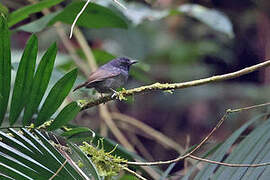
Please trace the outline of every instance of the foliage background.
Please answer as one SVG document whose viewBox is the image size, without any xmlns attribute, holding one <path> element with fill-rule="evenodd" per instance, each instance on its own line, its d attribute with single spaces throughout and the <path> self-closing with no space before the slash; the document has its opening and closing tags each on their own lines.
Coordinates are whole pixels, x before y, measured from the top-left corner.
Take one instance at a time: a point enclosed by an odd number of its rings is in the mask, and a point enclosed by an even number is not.
<svg viewBox="0 0 270 180">
<path fill-rule="evenodd" d="M 198 20 L 183 14 L 173 15 L 165 18 L 154 20 L 146 20 L 137 25 L 130 25 L 128 29 L 107 28 L 103 29 L 94 29 L 82 28 L 83 32 L 94 51 L 102 49 L 116 56 L 126 56 L 141 60 L 141 64 L 133 69 L 127 88 L 135 87 L 156 82 L 182 82 L 234 71 L 260 62 L 269 58 L 269 12 L 270 2 L 263 0 L 245 0 L 241 1 L 225 0 L 211 0 L 183 1 L 160 0 L 156 1 L 139 1 L 144 5 L 160 10 L 174 8 L 185 3 L 194 3 L 223 12 L 228 16 L 233 26 L 234 38 L 224 33 L 217 31 Z M 137 96 L 127 102 L 114 102 L 115 106 L 111 106 L 111 111 L 118 111 L 138 119 L 170 137 L 185 147 L 189 136 L 190 140 L 189 145 L 197 144 L 213 127 L 228 108 L 236 108 L 266 102 L 269 98 L 269 68 L 233 80 L 181 90 L 176 90 L 173 94 L 161 92 L 155 92 Z M 174 158 L 179 154 L 175 151 L 165 148 L 151 139 L 142 132 L 133 129 L 122 123 L 117 123 L 141 156 L 148 160 L 164 160 Z M 53 73 L 53 79 L 48 86 L 53 85 L 60 76 L 75 66 L 67 54 L 54 28 L 50 27 L 37 33 L 39 40 L 39 49 L 45 49 L 57 39 L 60 51 L 56 60 L 57 69 Z M 249 119 L 259 113 L 254 111 L 235 115 L 227 121 L 206 146 L 205 150 L 223 141 L 233 132 Z M 102 121 L 96 108 L 92 108 L 79 114 L 72 123 L 89 127 L 99 133 Z M 12 36 L 12 62 L 15 69 L 23 48 L 30 34 L 22 31 L 17 31 Z M 13 0 L 15 1 L 1 0 L 3 4 L 9 7 L 11 12 L 27 4 L 27 1 Z M 70 94 L 70 99 L 81 99 L 93 94 L 87 90 Z M 40 12 L 13 27 L 15 29 L 21 25 L 31 22 L 43 16 Z M 97 51 L 96 56 L 98 64 L 102 64 L 111 57 Z M 183 170 L 183 162 L 179 162 L 173 169 L 174 174 L 181 174 Z M 140 15 L 140 10 L 133 11 L 135 17 Z M 65 6 L 70 1 L 63 1 L 60 6 Z M 145 150 L 139 145 L 137 140 L 141 141 Z M 76 82 L 84 81 L 83 75 Z M 114 139 L 110 132 L 107 137 Z M 65 26 L 68 34 L 70 26 Z M 71 40 L 76 47 L 76 41 Z M 77 48 L 79 55 L 82 51 Z"/>
</svg>

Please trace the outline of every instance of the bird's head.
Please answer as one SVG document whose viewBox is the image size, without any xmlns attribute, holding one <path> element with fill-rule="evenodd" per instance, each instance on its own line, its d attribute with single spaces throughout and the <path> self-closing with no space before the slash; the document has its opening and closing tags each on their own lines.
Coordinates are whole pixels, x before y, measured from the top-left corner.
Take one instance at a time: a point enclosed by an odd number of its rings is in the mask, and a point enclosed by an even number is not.
<svg viewBox="0 0 270 180">
<path fill-rule="evenodd" d="M 110 63 L 112 66 L 120 68 L 125 70 L 129 70 L 130 66 L 138 62 L 137 60 L 133 60 L 125 57 L 119 57 L 121 58 L 117 58 L 111 61 Z"/>
</svg>

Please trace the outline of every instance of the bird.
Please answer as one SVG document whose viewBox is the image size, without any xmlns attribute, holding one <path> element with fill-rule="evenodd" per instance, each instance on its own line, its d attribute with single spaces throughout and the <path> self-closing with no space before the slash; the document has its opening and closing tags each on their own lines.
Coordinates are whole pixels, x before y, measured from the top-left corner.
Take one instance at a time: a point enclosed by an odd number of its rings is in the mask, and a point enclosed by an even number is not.
<svg viewBox="0 0 270 180">
<path fill-rule="evenodd" d="M 125 57 L 120 57 L 114 59 L 98 68 L 98 69 L 90 74 L 88 78 L 84 83 L 80 84 L 76 87 L 75 87 L 73 91 L 75 91 L 83 87 L 90 88 L 95 88 L 101 95 L 103 97 L 102 93 L 113 93 L 112 97 L 113 97 L 118 94 L 117 93 L 116 89 L 121 87 L 127 82 L 130 68 L 131 66 L 132 65 L 138 62 L 137 60 L 133 60 Z"/>
</svg>

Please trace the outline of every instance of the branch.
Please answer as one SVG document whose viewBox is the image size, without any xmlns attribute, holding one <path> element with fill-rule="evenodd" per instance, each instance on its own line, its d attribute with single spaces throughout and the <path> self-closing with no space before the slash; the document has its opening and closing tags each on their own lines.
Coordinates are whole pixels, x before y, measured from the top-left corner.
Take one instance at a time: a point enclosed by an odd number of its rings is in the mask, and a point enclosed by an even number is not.
<svg viewBox="0 0 270 180">
<path fill-rule="evenodd" d="M 58 22 L 53 25 L 56 27 L 56 30 L 65 48 L 68 52 L 72 58 L 74 62 L 83 73 L 86 77 L 87 75 L 88 77 L 89 71 L 85 62 L 77 55 L 76 50 L 72 43 L 69 40 L 65 32 L 65 31 L 62 26 L 62 23 Z M 46 8 L 42 10 L 42 12 L 45 16 L 46 15 L 50 14 L 52 12 L 47 8 Z M 30 3 L 35 4 L 37 3 L 37 0 L 28 0 Z"/>
<path fill-rule="evenodd" d="M 135 175 L 138 179 L 143 180 L 148 180 L 142 176 L 134 171 L 126 167 L 123 167 L 124 171 L 125 170 L 131 174 Z"/>
<path fill-rule="evenodd" d="M 73 34 L 73 31 L 77 21 L 86 8 L 90 2 L 92 0 L 87 0 L 87 1 L 84 5 L 82 9 L 80 11 L 76 16 L 73 22 L 70 30 L 70 34 L 69 38 L 71 39 Z M 117 0 L 112 0 L 121 7 L 126 10 L 127 8 L 121 3 Z"/>
<path fill-rule="evenodd" d="M 118 97 L 125 97 L 129 96 L 136 95 L 148 92 L 160 90 L 162 91 L 180 89 L 206 84 L 214 82 L 225 81 L 223 80 L 233 79 L 241 76 L 255 71 L 268 66 L 270 65 L 270 60 L 267 60 L 267 61 L 248 67 L 238 71 L 222 75 L 212 76 L 212 77 L 196 80 L 180 83 L 171 83 L 173 84 L 165 83 L 156 83 L 151 85 L 143 86 L 136 88 L 128 90 L 124 90 L 119 92 L 120 96 Z M 93 100 L 87 103 L 82 107 L 81 111 L 103 103 L 113 100 L 117 99 L 108 95 L 95 100 Z"/>
<path fill-rule="evenodd" d="M 53 180 L 55 176 L 56 177 L 59 173 L 59 172 L 63 169 L 67 162 L 67 160 L 64 161 L 64 162 L 60 167 L 55 173 L 52 177 L 49 178 L 49 180 Z"/>
<path fill-rule="evenodd" d="M 212 164 L 223 165 L 221 166 L 236 167 L 257 167 L 266 166 L 270 165 L 270 162 L 261 163 L 255 164 L 244 164 L 228 163 L 220 162 L 211 160 L 198 157 L 193 155 L 189 155 L 189 158 L 204 162 Z"/>
<path fill-rule="evenodd" d="M 213 134 L 223 123 L 226 119 L 229 114 L 232 113 L 239 112 L 243 111 L 257 108 L 270 105 L 270 101 L 266 103 L 252 106 L 236 109 L 228 109 L 216 125 L 206 137 L 197 145 L 191 151 L 184 155 L 180 155 L 180 156 L 174 159 L 165 161 L 147 162 L 127 162 L 128 165 L 150 166 L 158 165 L 169 164 L 177 162 L 185 159 L 188 158 L 196 159 L 202 161 L 210 163 L 218 164 L 226 166 L 237 167 L 256 167 L 270 165 L 270 162 L 263 163 L 259 164 L 233 164 L 218 162 L 210 160 L 197 157 L 193 155 L 192 154 L 200 148 L 203 144 L 207 142 L 207 141 Z"/>
<path fill-rule="evenodd" d="M 228 114 L 229 113 L 231 112 L 227 111 L 226 112 L 223 116 L 218 123 L 204 139 L 196 146 L 191 151 L 184 155 L 182 155 L 175 159 L 165 161 L 147 162 L 127 162 L 128 165 L 132 165 L 147 166 L 161 165 L 165 164 L 169 164 L 177 162 L 189 157 L 192 154 L 200 148 L 212 135 L 223 123 L 226 119 Z"/>
</svg>

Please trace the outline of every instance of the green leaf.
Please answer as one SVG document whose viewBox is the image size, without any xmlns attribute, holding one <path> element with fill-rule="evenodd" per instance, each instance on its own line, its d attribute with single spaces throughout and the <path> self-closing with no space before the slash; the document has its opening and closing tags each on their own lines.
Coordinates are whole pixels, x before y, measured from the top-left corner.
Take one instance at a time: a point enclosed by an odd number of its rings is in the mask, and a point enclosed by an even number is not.
<svg viewBox="0 0 270 180">
<path fill-rule="evenodd" d="M 44 0 L 42 1 L 32 5 L 24 6 L 24 7 L 12 12 L 9 16 L 8 22 L 8 26 L 10 27 L 19 22 L 29 17 L 31 14 L 39 12 L 45 8 L 49 8 L 57 4 L 58 4 L 64 0 Z"/>
<path fill-rule="evenodd" d="M 28 97 L 31 86 L 33 80 L 35 68 L 37 54 L 38 48 L 38 42 L 37 38 L 34 34 L 28 41 L 21 59 L 18 70 L 16 76 L 12 98 L 10 111 L 9 120 L 11 125 L 13 125 L 16 121 L 20 114 L 24 106 L 27 99 L 24 97 Z"/>
<path fill-rule="evenodd" d="M 10 42 L 10 36 L 6 21 L 5 21 L 4 17 L 0 16 L 0 64 L 0 126 L 4 118 L 8 103 L 10 91 L 11 71 L 11 61 Z"/>
<path fill-rule="evenodd" d="M 29 156 L 20 152 L 20 149 L 16 149 L 13 147 L 9 145 L 6 145 L 9 143 L 5 142 L 7 143 L 0 142 L 1 149 L 0 152 L 4 154 L 5 154 L 5 156 L 14 158 L 15 159 L 24 164 L 27 164 L 27 168 L 28 167 L 36 171 L 37 170 L 43 176 L 41 177 L 46 177 L 48 178 L 52 176 L 54 174 L 48 169 L 42 168 L 42 165 L 36 161 L 34 160 Z M 14 165 L 11 167 L 13 168 L 17 170 L 18 170 L 18 166 L 14 161 Z M 1 160 L 2 162 L 2 157 Z M 21 173 L 23 173 L 22 171 Z"/>
<path fill-rule="evenodd" d="M 38 148 L 41 148 L 43 154 L 47 155 L 55 159 L 57 162 L 54 163 L 60 163 L 59 165 L 64 163 L 67 159 L 70 159 L 69 154 L 65 153 L 61 153 L 53 146 L 51 144 L 40 131 L 36 130 L 35 129 L 35 134 L 39 139 L 42 143 L 43 144 L 39 143 L 44 146 L 44 149 L 40 147 Z M 67 174 L 69 177 L 69 173 L 73 178 L 74 179 L 82 179 L 82 177 L 79 173 L 78 175 L 78 171 L 72 167 L 68 162 L 63 169 L 66 170 L 61 172 L 64 177 L 67 177 Z M 52 154 L 55 156 L 50 156 L 50 154 Z M 50 162 L 52 162 L 47 160 L 49 164 Z M 55 166 L 55 164 L 53 165 L 49 165 L 51 166 Z M 54 141 L 55 139 L 57 137 L 54 137 Z M 31 135 L 30 133 L 27 134 Z M 58 139 L 57 141 L 59 142 Z M 62 156 L 65 155 L 64 157 Z M 46 149 L 47 147 L 47 151 Z M 67 158 L 64 158 L 65 157 Z"/>
<path fill-rule="evenodd" d="M 266 115 L 264 114 L 263 114 L 259 116 L 246 123 L 233 133 L 216 151 L 211 157 L 211 160 L 217 161 L 221 161 L 224 157 L 228 151 L 235 142 L 243 132 L 255 122 L 261 119 Z M 199 172 L 195 178 L 195 180 L 202 179 L 206 179 L 210 178 L 218 166 L 219 165 L 213 164 L 209 164 Z"/>
<path fill-rule="evenodd" d="M 34 160 L 38 161 L 37 159 L 41 157 L 42 155 L 39 151 L 31 146 L 27 146 L 27 143 L 26 145 L 24 140 L 23 144 L 20 140 L 16 139 L 18 138 L 18 134 L 20 134 L 19 137 L 22 136 L 21 134 L 11 129 L 10 131 L 13 136 L 14 131 L 15 132 L 15 136 L 13 137 L 10 136 L 5 133 L 0 131 L 0 137 L 2 138 L 2 142 L 8 144 L 10 149 L 14 148 L 18 150 L 19 149 L 22 154 L 23 152 L 25 158 L 31 157 Z M 15 156 L 14 154 L 12 157 L 11 153 L 6 153 L 10 156 L 4 155 L 2 155 L 1 160 L 1 161 L 7 165 L 9 165 L 14 168 L 24 173 L 25 175 L 33 177 L 38 178 L 39 174 L 32 170 L 27 168 L 26 166 L 20 163 L 19 163 L 17 159 L 15 159 L 11 158 Z M 41 172 L 45 174 L 47 173 L 47 171 L 43 172 L 41 169 L 40 174 Z M 24 160 L 21 160 L 21 162 L 24 162 Z M 52 175 L 48 175 L 49 178 Z M 34 148 L 34 151 L 30 151 L 33 150 Z M 29 142 L 28 145 L 30 145 Z"/>
<path fill-rule="evenodd" d="M 21 133 L 13 129 L 9 129 L 10 135 L 0 131 L 0 136 L 2 139 L 0 142 L 0 174 L 17 179 L 38 179 L 43 180 L 50 179 L 59 169 L 68 158 L 69 160 L 61 170 L 57 174 L 53 179 L 57 180 L 66 179 L 83 179 L 82 175 L 72 166 L 68 163 L 71 161 L 70 157 L 68 157 L 68 153 L 64 153 L 66 158 L 58 152 L 55 147 L 51 145 L 47 139 L 38 131 L 30 132 L 25 129 L 20 129 Z"/>
<path fill-rule="evenodd" d="M 72 129 L 61 134 L 61 136 L 65 136 L 68 140 L 73 142 L 84 141 L 88 141 L 92 140 L 95 136 L 95 132 L 88 128 L 84 127 L 78 127 L 76 128 L 72 128 Z"/>
<path fill-rule="evenodd" d="M 7 7 L 0 3 L 0 16 L 2 16 L 7 17 L 8 13 L 8 11 Z"/>
<path fill-rule="evenodd" d="M 176 163 L 173 163 L 169 165 L 169 166 L 164 172 L 160 178 L 160 180 L 166 180 L 168 176 L 174 167 L 175 167 Z"/>
<path fill-rule="evenodd" d="M 227 35 L 231 38 L 235 37 L 234 36 L 234 34 L 232 24 L 230 20 L 225 14 L 220 11 L 214 9 L 210 9 L 200 5 L 196 4 L 184 4 L 180 6 L 179 6 L 177 10 L 180 12 L 184 13 L 187 15 L 195 18 L 209 26 L 215 30 L 226 34 Z"/>
<path fill-rule="evenodd" d="M 68 144 L 73 151 L 78 155 L 78 157 L 81 161 L 84 166 L 84 167 L 88 167 L 83 169 L 88 170 L 95 179 L 96 180 L 101 180 L 101 179 L 98 173 L 97 169 L 90 159 L 90 158 L 87 157 L 81 150 L 81 149 L 74 144 L 70 143 L 68 143 Z"/>
<path fill-rule="evenodd" d="M 13 167 L 19 171 L 24 173 L 25 175 L 29 177 L 30 176 L 36 178 L 34 179 L 38 179 L 41 176 L 36 172 L 34 171 L 29 169 L 23 165 L 24 164 L 18 162 L 17 160 L 12 158 L 8 156 L 3 156 L 2 154 L 0 155 L 2 163 L 8 166 L 9 167 Z M 15 172 L 10 172 L 11 173 L 7 175 L 11 175 Z M 25 179 L 21 177 L 19 178 L 16 179 Z M 1 169 L 2 171 L 2 168 Z"/>
<path fill-rule="evenodd" d="M 32 33 L 36 33 L 41 31 L 46 28 L 49 22 L 58 14 L 60 13 L 58 12 L 54 12 L 52 13 L 51 13 L 42 17 L 39 19 L 29 23 L 21 26 L 16 29 L 17 30 L 19 30 Z"/>
<path fill-rule="evenodd" d="M 70 91 L 76 79 L 77 75 L 77 69 L 74 69 L 68 73 L 57 82 L 51 90 L 42 107 L 39 113 L 37 118 L 34 122 L 35 126 L 38 126 L 42 124 L 50 118 L 56 111 L 66 97 Z M 61 114 L 62 115 L 58 118 L 64 118 L 65 115 Z M 72 113 L 76 113 L 77 109 L 76 111 Z M 68 109 L 69 111 L 71 110 L 69 109 Z"/>
<path fill-rule="evenodd" d="M 136 176 L 129 174 L 125 174 L 120 178 L 117 180 L 139 180 Z"/>
<path fill-rule="evenodd" d="M 251 164 L 265 162 L 269 162 L 269 151 L 270 147 L 269 145 L 270 135 L 269 131 L 270 125 L 270 119 L 266 119 L 268 120 L 262 123 L 252 131 L 249 135 L 245 137 L 233 151 L 225 160 L 224 162 L 228 163 L 247 164 Z M 213 177 L 213 179 L 242 179 L 244 176 L 251 177 L 251 175 L 255 175 L 255 177 L 249 179 L 258 179 L 261 173 L 262 168 L 256 168 L 253 173 L 255 174 L 250 174 L 250 170 L 255 168 L 243 167 L 239 168 L 235 167 L 227 167 L 223 166 L 218 168 Z"/>
<path fill-rule="evenodd" d="M 49 131 L 55 130 L 62 127 L 62 126 L 66 124 L 70 121 L 75 118 L 78 113 L 79 113 L 81 108 L 77 103 L 78 102 L 72 102 L 66 106 L 65 107 L 58 115 L 51 124 L 48 128 Z"/>
<path fill-rule="evenodd" d="M 103 50 L 98 49 L 94 49 L 93 52 L 93 54 L 98 64 L 98 65 L 102 65 L 106 63 L 115 58 L 117 57 Z"/>
<path fill-rule="evenodd" d="M 27 103 L 25 108 L 23 122 L 23 126 L 28 125 L 31 123 L 31 119 L 33 115 L 37 110 L 39 105 L 46 90 L 50 79 L 54 64 L 57 51 L 56 43 L 54 43 L 47 51 L 42 58 L 40 62 L 36 72 L 34 78 L 29 96 L 27 98 Z"/>
<path fill-rule="evenodd" d="M 7 165 L 0 164 L 0 170 L 1 176 L 0 174 L 1 179 L 7 180 L 11 179 L 10 180 L 18 179 L 23 180 L 28 180 L 27 176 L 26 176 L 20 172 Z M 2 175 L 3 174 L 5 175 Z"/>
<path fill-rule="evenodd" d="M 89 28 L 103 28 L 107 27 L 118 28 L 127 28 L 127 25 L 125 21 L 109 9 L 107 8 L 94 3 L 90 3 L 81 15 L 78 20 L 76 24 L 76 25 Z M 84 6 L 85 2 L 75 2 L 70 4 L 58 15 L 49 23 L 51 25 L 56 22 L 59 21 L 69 24 L 72 24 L 75 18 L 82 8 Z"/>
</svg>

